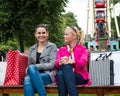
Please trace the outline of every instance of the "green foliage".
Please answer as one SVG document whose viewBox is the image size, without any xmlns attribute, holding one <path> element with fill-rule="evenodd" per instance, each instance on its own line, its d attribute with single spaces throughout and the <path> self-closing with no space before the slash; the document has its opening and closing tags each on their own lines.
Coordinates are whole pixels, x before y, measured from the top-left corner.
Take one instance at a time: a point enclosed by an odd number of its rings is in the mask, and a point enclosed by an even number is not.
<svg viewBox="0 0 120 96">
<path fill-rule="evenodd" d="M 0 3 L 0 23 L 6 22 L 8 19 L 7 18 L 8 14 L 5 12 L 4 11 L 4 7 L 2 3 L 4 1 L 1 0 Z"/>
<path fill-rule="evenodd" d="M 69 12 L 65 14 L 63 14 L 63 18 L 64 26 L 68 26 L 73 25 L 78 26 L 77 21 L 75 18 L 77 17 L 73 14 L 75 13 Z"/>
<path fill-rule="evenodd" d="M 1 50 L 3 57 L 8 51 L 9 50 L 16 50 L 17 49 L 18 51 L 18 46 L 16 45 L 18 45 L 16 41 L 14 40 L 8 40 L 8 42 L 1 42 L 0 45 L 0 52 Z"/>
<path fill-rule="evenodd" d="M 113 17 L 111 20 L 111 29 L 112 31 L 111 36 L 113 39 L 117 39 L 118 38 L 117 33 L 116 26 L 115 25 L 115 21 Z M 110 0 L 110 4 L 111 3 L 114 5 L 119 2 L 120 2 L 120 0 Z M 120 16 L 117 16 L 118 26 L 120 26 Z"/>
<path fill-rule="evenodd" d="M 63 26 L 62 26 L 64 30 L 66 26 L 74 25 L 75 26 L 79 27 L 77 23 L 76 16 L 73 14 L 75 13 L 69 12 L 62 15 L 62 17 Z"/>
<path fill-rule="evenodd" d="M 118 38 L 118 36 L 117 36 L 117 30 L 116 30 L 115 21 L 113 17 L 111 21 L 111 29 L 112 29 L 112 34 L 111 34 L 112 36 L 111 36 L 114 39 Z M 118 26 L 120 26 L 120 17 L 119 16 L 117 16 Z M 119 27 L 120 28 L 120 27 Z"/>
<path fill-rule="evenodd" d="M 120 2 L 120 0 L 110 0 L 110 3 L 116 4 L 116 3 Z"/>
<path fill-rule="evenodd" d="M 77 24 L 77 20 L 75 18 L 74 14 L 71 12 L 67 12 L 69 13 L 62 14 L 59 18 L 59 22 L 61 23 L 56 23 L 58 24 L 54 26 L 54 24 L 49 27 L 54 30 L 50 30 L 50 41 L 52 41 L 57 44 L 58 48 L 61 46 L 63 46 L 65 44 L 63 40 L 64 31 L 66 26 L 68 26 L 72 25 L 79 26 Z M 53 23 L 55 23 L 54 21 Z"/>
<path fill-rule="evenodd" d="M 6 42 L 11 39 L 11 40 L 14 39 L 19 43 L 16 44 L 19 44 L 20 51 L 24 52 L 24 48 L 28 48 L 37 41 L 35 40 L 34 36 L 34 29 L 36 25 L 41 23 L 48 24 L 49 26 L 50 35 L 49 40 L 52 42 L 56 43 L 58 47 L 62 46 L 64 44 L 63 39 L 63 33 L 66 26 L 71 25 L 76 25 L 77 27 L 77 21 L 75 18 L 74 14 L 71 12 L 65 14 L 61 14 L 64 12 L 64 6 L 65 8 L 68 1 L 69 0 L 29 0 L 21 0 L 23 1 L 15 0 L 2 0 L 1 5 L 5 7 L 1 7 L 2 9 L 0 12 L 3 12 L 0 15 L 1 16 L 3 21 L 1 22 L 0 23 L 0 28 L 1 26 L 0 33 L 0 42 Z M 3 13 L 7 15 L 3 16 L 7 19 L 5 21 L 4 18 L 2 16 Z"/>
<path fill-rule="evenodd" d="M 52 41 L 63 43 L 58 40 L 62 38 L 54 38 L 54 36 L 61 36 L 61 31 L 58 31 L 61 29 L 60 24 L 61 22 L 59 18 L 60 18 L 62 12 L 64 12 L 64 7 L 65 7 L 68 0 L 21 0 L 23 1 L 15 0 L 4 0 L 4 2 L 2 2 L 2 4 L 4 7 L 4 13 L 7 13 L 8 15 L 7 20 L 9 21 L 0 22 L 0 26 L 1 28 L 0 32 L 4 33 L 5 35 L 4 39 L 7 41 L 8 40 L 8 36 L 17 40 L 18 40 L 21 52 L 22 51 L 24 51 L 24 46 L 30 47 L 34 42 L 35 44 L 34 34 L 33 36 L 35 26 L 40 23 L 45 23 L 55 27 L 51 27 L 50 32 L 51 32 L 50 39 Z M 1 13 L 1 9 L 0 11 Z M 8 34 L 10 35 L 7 35 Z"/>
<path fill-rule="evenodd" d="M 64 45 L 65 44 L 63 40 L 64 31 L 66 27 L 67 26 L 74 25 L 78 27 L 77 21 L 75 17 L 77 17 L 71 12 L 66 13 L 62 14 L 60 18 L 59 19 L 61 20 L 61 24 L 57 27 L 62 28 L 58 31 L 61 31 L 59 35 L 54 36 L 54 38 L 58 39 L 59 41 L 56 42 L 56 43 L 58 46 L 59 47 Z"/>
</svg>

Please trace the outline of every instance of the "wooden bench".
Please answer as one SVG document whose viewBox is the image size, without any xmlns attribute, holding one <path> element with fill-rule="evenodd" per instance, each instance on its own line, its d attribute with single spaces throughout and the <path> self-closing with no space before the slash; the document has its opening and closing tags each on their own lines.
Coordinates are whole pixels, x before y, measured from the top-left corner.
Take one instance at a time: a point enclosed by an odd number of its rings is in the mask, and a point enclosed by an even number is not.
<svg viewBox="0 0 120 96">
<path fill-rule="evenodd" d="M 105 96 L 105 94 L 120 94 L 120 85 L 118 86 L 112 86 L 114 85 L 108 86 L 83 86 L 77 85 L 78 93 L 81 94 L 96 94 L 96 96 Z M 2 94 L 2 96 L 9 96 L 9 94 L 23 94 L 24 93 L 23 90 L 23 85 L 14 86 L 16 85 L 12 86 L 0 86 L 0 94 Z M 46 85 L 45 88 L 48 94 L 58 94 L 57 85 L 53 84 L 49 84 L 51 85 Z M 89 59 L 88 61 L 88 65 L 87 68 L 89 72 Z"/>
<path fill-rule="evenodd" d="M 88 86 L 82 87 L 84 86 L 77 85 L 77 87 L 79 94 L 96 94 L 96 96 L 105 96 L 105 94 L 120 94 L 120 86 Z M 20 86 L 0 86 L 0 94 L 2 94 L 2 96 L 9 96 L 9 94 L 23 94 L 23 85 L 18 85 Z M 45 86 L 47 93 L 56 94 L 58 93 L 57 86 L 55 85 L 48 85 L 46 86 Z"/>
</svg>

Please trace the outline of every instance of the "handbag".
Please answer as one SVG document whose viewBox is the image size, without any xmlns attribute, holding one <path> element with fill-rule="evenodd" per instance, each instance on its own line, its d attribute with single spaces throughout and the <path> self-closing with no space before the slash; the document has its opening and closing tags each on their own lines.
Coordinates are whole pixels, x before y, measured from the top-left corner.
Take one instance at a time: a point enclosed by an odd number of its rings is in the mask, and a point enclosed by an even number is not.
<svg viewBox="0 0 120 96">
<path fill-rule="evenodd" d="M 99 53 L 99 55 L 94 60 L 90 60 L 89 72 L 91 81 L 92 81 L 92 85 L 99 86 L 109 85 L 113 85 L 114 83 L 114 69 L 113 64 L 114 64 L 113 60 L 110 60 L 109 57 L 113 54 L 111 53 L 107 54 L 103 53 Z"/>
<path fill-rule="evenodd" d="M 23 81 L 26 74 L 25 75 L 26 66 L 27 68 L 28 57 L 24 56 L 17 50 L 9 50 L 7 56 L 7 67 L 5 76 L 4 85 L 19 85 L 23 84 Z"/>
</svg>

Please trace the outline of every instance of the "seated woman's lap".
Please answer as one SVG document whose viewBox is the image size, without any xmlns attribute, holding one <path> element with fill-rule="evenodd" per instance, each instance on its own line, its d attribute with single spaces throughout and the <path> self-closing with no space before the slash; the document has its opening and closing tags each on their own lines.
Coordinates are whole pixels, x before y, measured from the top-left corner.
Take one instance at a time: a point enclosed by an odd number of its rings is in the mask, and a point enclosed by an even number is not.
<svg viewBox="0 0 120 96">
<path fill-rule="evenodd" d="M 48 73 L 43 72 L 41 73 L 40 74 L 40 75 L 43 81 L 44 85 L 46 85 L 52 83 L 52 81 Z"/>
</svg>

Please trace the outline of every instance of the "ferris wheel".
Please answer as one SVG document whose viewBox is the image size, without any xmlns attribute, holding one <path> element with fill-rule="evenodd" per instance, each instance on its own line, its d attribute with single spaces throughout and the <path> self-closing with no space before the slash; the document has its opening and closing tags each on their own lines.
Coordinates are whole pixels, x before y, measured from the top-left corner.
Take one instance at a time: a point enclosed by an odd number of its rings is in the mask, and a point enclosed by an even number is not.
<svg viewBox="0 0 120 96">
<path fill-rule="evenodd" d="M 107 45 L 110 45 L 111 31 L 111 12 L 112 8 L 109 3 L 109 0 L 87 0 L 87 8 L 88 6 L 87 10 L 88 8 L 87 13 L 87 26 L 86 30 L 87 28 L 86 32 L 88 36 L 89 29 L 89 25 L 91 26 L 92 24 L 92 30 L 91 34 L 94 39 L 95 43 L 96 41 L 95 45 L 100 47 L 100 49 L 105 49 L 109 46 Z M 119 32 L 119 30 L 117 30 L 117 34 L 119 38 L 120 37 Z M 117 22 L 116 24 L 115 23 L 117 29 L 119 29 L 118 26 Z M 117 20 L 115 16 L 114 14 L 114 16 L 115 20 Z M 91 21 L 89 20 L 90 18 L 91 20 Z M 116 21 L 114 21 L 116 22 L 118 21 Z"/>
</svg>

